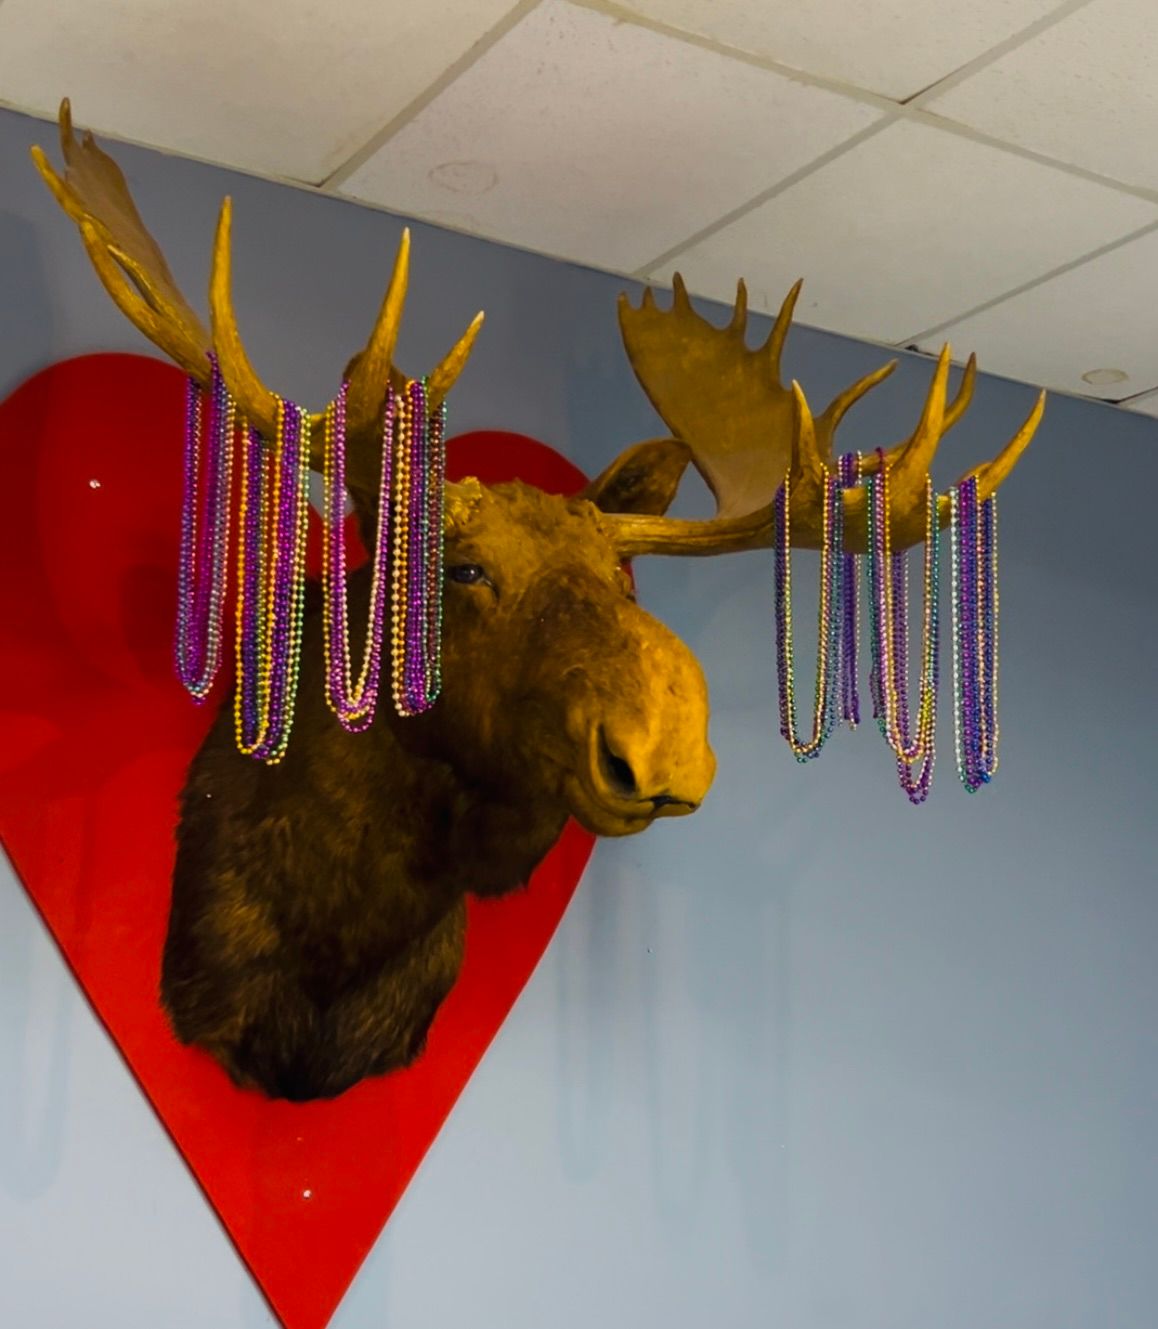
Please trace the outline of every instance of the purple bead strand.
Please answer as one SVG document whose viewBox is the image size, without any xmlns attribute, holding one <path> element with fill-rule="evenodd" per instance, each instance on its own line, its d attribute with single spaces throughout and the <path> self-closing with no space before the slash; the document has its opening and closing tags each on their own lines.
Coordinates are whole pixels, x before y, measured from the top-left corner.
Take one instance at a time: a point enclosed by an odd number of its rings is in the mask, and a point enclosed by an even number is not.
<svg viewBox="0 0 1158 1329">
<path fill-rule="evenodd" d="M 191 377 L 187 385 L 184 478 L 178 582 L 178 607 L 175 652 L 178 677 L 197 702 L 205 701 L 220 668 L 223 611 L 228 573 L 232 495 L 233 407 L 214 357 L 210 356 L 211 382 L 207 395 Z M 208 430 L 204 417 L 208 408 Z"/>
</svg>

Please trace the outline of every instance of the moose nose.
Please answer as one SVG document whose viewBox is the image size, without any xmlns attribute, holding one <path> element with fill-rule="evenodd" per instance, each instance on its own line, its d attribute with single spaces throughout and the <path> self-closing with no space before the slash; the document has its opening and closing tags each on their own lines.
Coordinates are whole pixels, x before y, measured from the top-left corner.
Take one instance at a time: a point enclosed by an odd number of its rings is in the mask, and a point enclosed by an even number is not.
<svg viewBox="0 0 1158 1329">
<path fill-rule="evenodd" d="M 651 778 L 641 779 L 636 770 L 641 758 L 636 758 L 636 766 L 623 754 L 631 749 L 630 745 L 612 738 L 601 728 L 599 732 L 599 763 L 603 777 L 608 787 L 620 797 L 642 803 L 650 803 L 656 812 L 668 807 L 674 807 L 693 812 L 698 806 L 699 798 L 671 792 L 670 774 L 660 768 L 651 772 Z M 658 765 L 654 760 L 650 761 L 643 757 L 644 768 Z"/>
</svg>

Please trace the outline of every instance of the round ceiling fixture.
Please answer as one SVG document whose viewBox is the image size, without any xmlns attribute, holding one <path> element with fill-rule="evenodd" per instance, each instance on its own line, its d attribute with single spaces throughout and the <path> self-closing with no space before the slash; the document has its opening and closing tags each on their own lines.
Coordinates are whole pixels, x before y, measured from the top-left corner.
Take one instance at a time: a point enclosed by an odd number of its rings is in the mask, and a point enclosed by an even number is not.
<svg viewBox="0 0 1158 1329">
<path fill-rule="evenodd" d="M 494 188 L 499 179 L 497 171 L 487 163 L 467 160 L 447 162 L 434 167 L 428 173 L 429 180 L 438 187 L 453 193 L 468 195 L 481 195 Z"/>
<path fill-rule="evenodd" d="M 1100 387 L 1118 384 L 1128 380 L 1128 374 L 1119 368 L 1100 368 L 1087 371 L 1081 375 L 1083 381 L 1092 386 Z"/>
</svg>

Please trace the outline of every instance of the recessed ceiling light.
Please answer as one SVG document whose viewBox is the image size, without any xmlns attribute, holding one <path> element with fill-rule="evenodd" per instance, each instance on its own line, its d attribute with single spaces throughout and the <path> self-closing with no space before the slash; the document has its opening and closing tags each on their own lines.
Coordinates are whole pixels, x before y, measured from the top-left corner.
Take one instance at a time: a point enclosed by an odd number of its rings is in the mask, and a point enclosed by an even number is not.
<svg viewBox="0 0 1158 1329">
<path fill-rule="evenodd" d="M 1120 369 L 1116 368 L 1101 368 L 1088 371 L 1081 376 L 1083 381 L 1093 386 L 1107 386 L 1121 383 L 1128 380 L 1128 374 Z"/>
<path fill-rule="evenodd" d="M 481 195 L 494 188 L 499 179 L 497 171 L 487 163 L 475 161 L 451 161 L 436 166 L 428 172 L 428 177 L 433 184 L 450 192 L 468 195 Z"/>
</svg>

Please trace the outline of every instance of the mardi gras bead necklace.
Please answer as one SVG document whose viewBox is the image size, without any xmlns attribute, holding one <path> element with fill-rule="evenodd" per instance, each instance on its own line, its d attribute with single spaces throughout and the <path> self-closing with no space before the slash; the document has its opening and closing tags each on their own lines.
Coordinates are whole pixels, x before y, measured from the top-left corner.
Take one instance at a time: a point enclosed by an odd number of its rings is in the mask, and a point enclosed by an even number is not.
<svg viewBox="0 0 1158 1329">
<path fill-rule="evenodd" d="M 860 714 L 857 675 L 857 654 L 859 634 L 859 593 L 856 555 L 846 552 L 842 556 L 842 581 L 843 615 L 841 627 L 840 676 L 841 720 L 854 729 L 860 724 Z M 862 458 L 860 452 L 843 454 L 838 465 L 841 489 L 850 488 L 860 484 Z"/>
<path fill-rule="evenodd" d="M 236 685 L 234 708 L 236 744 L 241 752 L 254 746 L 260 734 L 257 688 L 258 662 L 265 652 L 266 617 L 263 611 L 265 570 L 264 548 L 266 493 L 272 460 L 258 432 L 247 425 L 242 449 L 239 524 L 240 530 L 237 554 L 236 661 Z"/>
<path fill-rule="evenodd" d="M 939 526 L 936 494 L 927 475 L 925 491 L 926 505 L 922 653 L 916 732 L 911 725 L 908 691 L 908 560 L 904 551 L 891 552 L 888 468 L 881 453 L 878 470 L 868 480 L 868 571 L 871 594 L 872 685 L 875 715 L 881 732 L 895 755 L 899 781 L 910 802 L 921 803 L 928 797 L 935 760 L 936 707 L 939 683 Z"/>
<path fill-rule="evenodd" d="M 935 729 L 940 677 L 940 525 L 938 499 L 930 477 L 926 477 L 921 667 L 915 721 L 911 711 L 908 686 L 909 591 L 907 554 L 891 549 L 891 514 L 888 467 L 881 452 L 872 474 L 865 477 L 868 532 L 866 567 L 869 594 L 871 659 L 869 686 L 878 727 L 893 753 L 900 785 L 912 804 L 924 803 L 930 791 L 936 754 Z M 846 454 L 833 474 L 826 470 L 822 533 L 816 696 L 812 737 L 803 741 L 796 731 L 790 561 L 790 482 L 787 478 L 774 500 L 777 650 L 781 731 L 799 762 L 816 756 L 839 719 L 854 727 L 860 721 L 857 688 L 858 588 L 857 558 L 843 550 L 843 489 L 860 483 L 864 467 L 858 454 Z M 996 502 L 992 497 L 979 504 L 975 478 L 950 490 L 955 745 L 959 777 L 970 793 L 991 780 L 997 768 L 998 615 Z"/>
<path fill-rule="evenodd" d="M 235 730 L 239 751 L 273 765 L 283 760 L 293 722 L 300 668 L 300 654 L 304 608 L 309 472 L 309 414 L 290 400 L 278 398 L 275 442 L 272 449 L 265 448 L 260 437 L 251 429 L 244 454 L 241 515 L 242 539 L 239 550 L 238 675 L 235 703 Z"/>
<path fill-rule="evenodd" d="M 442 535 L 445 470 L 445 408 L 430 413 L 425 382 L 410 382 L 399 402 L 391 539 L 393 592 L 391 602 L 392 689 L 395 708 L 401 716 L 414 716 L 433 706 L 441 687 L 440 649 L 442 577 Z"/>
<path fill-rule="evenodd" d="M 233 400 L 226 389 L 215 358 L 211 357 L 211 383 L 206 393 L 192 377 L 187 383 L 184 452 L 184 483 L 181 522 L 175 655 L 177 676 L 197 702 L 204 702 L 216 678 L 221 660 L 222 618 L 226 587 L 232 499 L 233 448 L 236 414 Z"/>
<path fill-rule="evenodd" d="M 803 762 L 817 757 L 835 725 L 836 698 L 842 605 L 843 559 L 843 506 L 840 473 L 823 470 L 824 491 L 816 679 L 812 736 L 802 741 L 797 732 L 791 590 L 790 481 L 787 476 L 773 503 L 776 531 L 776 635 L 781 735 L 788 741 L 797 760 Z"/>
<path fill-rule="evenodd" d="M 442 530 L 445 484 L 445 409 L 429 412 L 426 383 L 411 383 L 400 393 L 388 387 L 384 412 L 383 449 L 376 532 L 372 561 L 369 625 L 358 684 L 352 682 L 346 592 L 346 564 L 342 525 L 345 490 L 345 385 L 325 414 L 325 498 L 324 585 L 326 600 L 327 701 L 339 720 L 351 733 L 366 729 L 376 711 L 388 584 L 391 588 L 392 693 L 397 712 L 406 717 L 431 708 L 441 689 L 440 649 L 442 610 Z"/>
<path fill-rule="evenodd" d="M 976 479 L 970 477 L 950 491 L 952 566 L 954 719 L 957 770 L 964 788 L 972 794 L 993 778 L 998 764 L 997 682 L 998 678 L 998 619 L 996 501 L 993 496 L 978 504 Z"/>
<path fill-rule="evenodd" d="M 386 566 L 389 558 L 389 522 L 395 446 L 396 397 L 393 388 L 388 386 L 384 410 L 382 460 L 371 576 L 369 619 L 357 685 L 352 679 L 347 596 L 347 561 L 343 526 L 345 505 L 347 383 L 343 383 L 337 397 L 327 407 L 324 419 L 325 458 L 324 463 L 323 583 L 325 603 L 325 647 L 327 702 L 340 723 L 352 733 L 367 729 L 375 716 L 380 675 L 387 586 Z"/>
<path fill-rule="evenodd" d="M 208 695 L 220 666 L 224 601 L 228 582 L 235 449 L 241 452 L 237 550 L 235 737 L 239 751 L 273 765 L 284 758 L 294 717 L 299 678 L 304 608 L 311 420 L 307 412 L 289 400 L 277 398 L 275 437 L 268 441 L 244 423 L 212 357 L 209 390 L 189 379 L 186 407 L 184 497 L 182 507 L 175 656 L 178 678 L 199 702 Z M 442 542 L 445 483 L 445 404 L 431 412 L 425 381 L 386 390 L 377 524 L 372 552 L 369 618 L 360 671 L 354 680 L 348 618 L 346 552 L 343 528 L 346 462 L 346 383 L 324 412 L 323 536 L 324 642 L 327 703 L 351 733 L 368 729 L 376 714 L 388 593 L 390 600 L 392 690 L 397 711 L 406 717 L 430 709 L 441 690 Z"/>
</svg>

